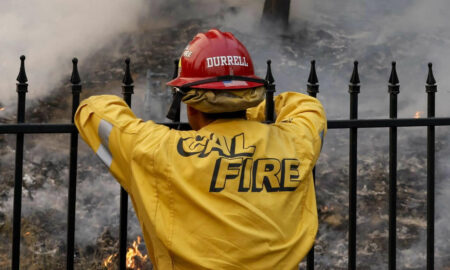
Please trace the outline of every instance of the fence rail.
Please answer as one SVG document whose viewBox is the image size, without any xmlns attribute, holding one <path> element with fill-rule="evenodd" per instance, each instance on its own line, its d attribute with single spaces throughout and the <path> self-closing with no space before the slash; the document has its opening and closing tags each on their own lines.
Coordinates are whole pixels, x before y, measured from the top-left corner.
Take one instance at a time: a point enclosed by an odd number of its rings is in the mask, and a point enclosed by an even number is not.
<svg viewBox="0 0 450 270">
<path fill-rule="evenodd" d="M 407 118 L 385 119 L 365 119 L 343 120 L 327 120 L 328 129 L 347 129 L 356 127 L 359 128 L 372 128 L 395 127 L 413 127 L 436 126 L 450 126 L 450 117 L 446 118 L 439 117 L 441 118 Z M 70 133 L 77 130 L 74 124 L 49 124 L 41 123 L 37 124 L 27 123 L 20 123 L 16 124 L 0 124 L 0 134 L 13 134 L 22 133 L 26 134 L 65 133 Z M 187 130 L 191 129 L 188 123 L 180 122 L 166 123 L 168 122 L 157 122 L 157 124 L 165 125 L 170 128 L 182 130 Z"/>
<path fill-rule="evenodd" d="M 435 118 L 435 94 L 438 90 L 434 79 L 431 62 L 428 66 L 428 75 L 425 88 L 428 99 L 427 112 L 427 118 L 397 118 L 397 97 L 400 92 L 400 87 L 395 62 L 392 63 L 391 74 L 388 83 L 388 90 L 390 97 L 390 111 L 388 119 L 358 119 L 358 95 L 361 89 L 358 70 L 358 62 L 355 61 L 349 85 L 350 103 L 350 118 L 343 120 L 328 120 L 328 129 L 349 129 L 349 210 L 348 253 L 348 269 L 356 269 L 356 251 L 357 167 L 357 150 L 358 128 L 389 128 L 389 240 L 388 261 L 389 269 L 396 269 L 396 216 L 397 184 L 396 180 L 397 162 L 397 127 L 427 127 L 427 269 L 434 269 L 434 234 L 435 204 L 434 200 L 435 164 L 435 126 L 450 126 L 450 117 L 440 118 Z M 27 78 L 25 70 L 25 56 L 20 56 L 21 64 L 19 74 L 17 78 L 18 106 L 16 124 L 0 124 L 0 134 L 16 134 L 16 148 L 12 247 L 11 268 L 15 270 L 20 268 L 20 244 L 23 162 L 24 134 L 41 133 L 62 133 L 71 134 L 70 151 L 67 226 L 67 240 L 66 269 L 74 269 L 75 215 L 78 141 L 78 132 L 73 122 L 73 118 L 79 103 L 79 99 L 82 88 L 81 81 L 77 68 L 78 60 L 74 57 L 71 80 L 73 100 L 72 105 L 72 123 L 65 124 L 25 123 L 25 97 L 28 90 Z M 119 249 L 119 269 L 126 269 L 127 222 L 128 196 L 125 190 L 121 187 Z M 266 80 L 268 84 L 266 94 L 266 122 L 274 122 L 274 109 L 273 98 L 275 90 L 274 80 L 271 69 L 270 59 L 267 63 Z M 131 98 L 134 91 L 133 81 L 130 70 L 130 61 L 128 57 L 125 61 L 125 74 L 123 79 L 122 90 L 124 100 L 131 108 Z M 315 66 L 315 61 L 312 61 L 307 86 L 307 91 L 310 96 L 316 97 L 319 92 L 319 86 Z M 180 108 L 178 108 L 174 122 L 159 123 L 175 129 L 190 130 L 189 123 L 180 122 Z M 314 269 L 314 247 L 307 256 L 307 269 Z M 178 61 L 175 62 L 174 78 L 177 74 Z M 315 179 L 315 168 L 313 174 Z"/>
</svg>

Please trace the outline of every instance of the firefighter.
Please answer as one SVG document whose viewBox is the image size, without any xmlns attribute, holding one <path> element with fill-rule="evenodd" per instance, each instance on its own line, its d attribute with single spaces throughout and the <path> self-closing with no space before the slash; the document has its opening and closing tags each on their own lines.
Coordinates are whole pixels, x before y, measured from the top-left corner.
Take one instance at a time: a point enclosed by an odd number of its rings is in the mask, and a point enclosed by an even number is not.
<svg viewBox="0 0 450 270">
<path fill-rule="evenodd" d="M 82 137 L 108 167 L 110 171 L 129 194 L 142 229 L 148 253 L 156 269 L 236 269 L 297 269 L 299 263 L 313 245 L 318 226 L 318 222 L 312 170 L 318 158 L 326 128 L 325 112 L 317 99 L 299 93 L 285 92 L 275 98 L 276 121 L 272 124 L 263 123 L 265 107 L 264 96 L 266 82 L 255 75 L 252 60 L 245 47 L 230 33 L 212 29 L 205 33 L 198 33 L 184 50 L 180 59 L 178 77 L 167 83 L 177 92 L 168 115 L 173 117 L 180 99 L 187 105 L 187 116 L 193 131 L 180 131 L 137 118 L 123 100 L 115 95 L 93 96 L 81 102 L 75 117 L 75 123 Z"/>
</svg>

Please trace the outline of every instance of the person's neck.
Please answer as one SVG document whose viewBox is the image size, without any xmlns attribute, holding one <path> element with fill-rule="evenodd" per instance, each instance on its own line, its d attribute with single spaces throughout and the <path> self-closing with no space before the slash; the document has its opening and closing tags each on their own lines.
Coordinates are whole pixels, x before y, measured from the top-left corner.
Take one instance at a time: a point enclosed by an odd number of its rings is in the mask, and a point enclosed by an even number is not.
<svg viewBox="0 0 450 270">
<path fill-rule="evenodd" d="M 206 126 L 215 121 L 215 119 L 210 119 L 205 117 L 201 117 L 203 118 L 200 118 L 198 123 L 199 127 L 199 129 L 200 129 Z"/>
</svg>

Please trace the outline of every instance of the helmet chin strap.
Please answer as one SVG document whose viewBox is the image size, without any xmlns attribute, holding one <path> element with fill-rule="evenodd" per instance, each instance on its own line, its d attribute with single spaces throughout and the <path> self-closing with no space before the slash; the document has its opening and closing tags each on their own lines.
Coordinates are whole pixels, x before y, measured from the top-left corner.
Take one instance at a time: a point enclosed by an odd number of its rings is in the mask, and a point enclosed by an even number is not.
<svg viewBox="0 0 450 270">
<path fill-rule="evenodd" d="M 190 87 L 207 83 L 225 81 L 237 80 L 238 81 L 246 81 L 260 83 L 266 87 L 268 84 L 267 80 L 260 79 L 241 76 L 226 75 L 224 76 L 219 76 L 203 80 L 195 81 L 196 82 L 187 83 L 179 87 L 173 87 L 174 91 L 173 98 L 172 102 L 166 117 L 173 121 L 179 121 L 178 117 L 180 109 L 181 101 L 183 97 L 189 90 Z"/>
<path fill-rule="evenodd" d="M 174 91 L 172 102 L 166 117 L 171 120 L 174 121 L 179 121 L 179 116 L 181 101 L 184 95 L 186 95 L 186 92 L 177 87 L 173 87 Z"/>
</svg>

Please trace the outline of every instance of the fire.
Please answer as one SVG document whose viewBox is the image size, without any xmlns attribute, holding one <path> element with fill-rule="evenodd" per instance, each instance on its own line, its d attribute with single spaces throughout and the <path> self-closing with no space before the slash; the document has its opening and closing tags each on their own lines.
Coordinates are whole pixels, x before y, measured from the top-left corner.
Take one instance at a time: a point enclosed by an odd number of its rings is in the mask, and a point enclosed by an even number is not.
<svg viewBox="0 0 450 270">
<path fill-rule="evenodd" d="M 126 264 L 127 268 L 137 269 L 141 269 L 137 261 L 141 262 L 141 263 L 146 261 L 147 259 L 147 255 L 142 255 L 138 248 L 141 242 L 141 238 L 142 237 L 138 236 L 136 241 L 133 242 L 132 247 L 128 248 L 128 250 L 126 256 Z M 138 258 L 138 260 L 135 259 Z"/>
<path fill-rule="evenodd" d="M 109 266 L 113 263 L 113 259 L 117 256 L 117 252 L 116 254 L 113 254 L 109 256 L 105 259 L 103 261 L 103 266 L 108 269 L 109 269 Z"/>
<path fill-rule="evenodd" d="M 23 235 L 25 236 L 29 236 L 31 233 L 32 232 L 27 232 Z"/>
<path fill-rule="evenodd" d="M 144 263 L 148 260 L 147 255 L 143 255 L 139 250 L 139 246 L 141 243 L 141 238 L 142 237 L 138 236 L 136 241 L 133 241 L 132 247 L 129 247 L 127 252 L 126 255 L 126 268 L 128 269 L 141 270 Z M 109 256 L 105 259 L 103 261 L 103 266 L 107 269 L 112 269 L 113 267 L 113 263 L 114 259 L 118 256 L 118 252 Z"/>
<path fill-rule="evenodd" d="M 416 118 L 417 119 L 422 117 L 424 113 L 423 111 L 417 111 L 414 116 L 414 118 Z"/>
<path fill-rule="evenodd" d="M 0 111 L 2 111 L 6 109 L 4 107 L 0 107 Z"/>
</svg>

